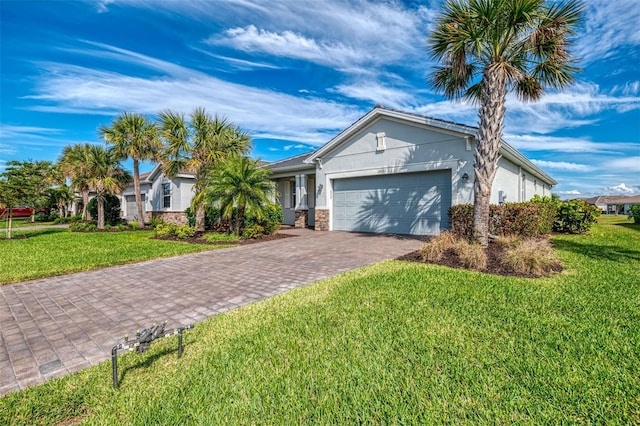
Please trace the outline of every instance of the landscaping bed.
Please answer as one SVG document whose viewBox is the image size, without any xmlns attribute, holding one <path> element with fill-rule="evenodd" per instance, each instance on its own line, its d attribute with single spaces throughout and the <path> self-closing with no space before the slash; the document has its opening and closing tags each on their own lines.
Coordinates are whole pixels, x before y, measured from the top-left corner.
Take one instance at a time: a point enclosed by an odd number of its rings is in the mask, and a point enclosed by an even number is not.
<svg viewBox="0 0 640 426">
<path fill-rule="evenodd" d="M 279 233 L 271 235 L 263 235 L 257 238 L 241 239 L 233 241 L 224 240 L 212 241 L 206 239 L 205 237 L 207 234 L 203 232 L 197 232 L 191 237 L 184 239 L 173 235 L 169 236 L 156 236 L 152 239 L 185 242 L 193 244 L 218 245 L 246 245 L 292 237 L 296 236 L 294 235 Z"/>
<path fill-rule="evenodd" d="M 540 275 L 520 272 L 502 262 L 506 251 L 506 247 L 491 240 L 486 250 L 487 258 L 487 267 L 478 271 L 490 274 L 512 277 L 531 278 L 536 278 Z M 422 263 L 428 263 L 446 266 L 453 268 L 468 269 L 460 261 L 459 257 L 453 249 L 447 249 L 439 260 L 433 261 L 428 261 L 424 259 L 421 250 L 417 250 L 397 258 L 399 260 Z M 552 267 L 551 273 L 559 273 L 563 271 L 563 266 L 559 263 Z"/>
</svg>

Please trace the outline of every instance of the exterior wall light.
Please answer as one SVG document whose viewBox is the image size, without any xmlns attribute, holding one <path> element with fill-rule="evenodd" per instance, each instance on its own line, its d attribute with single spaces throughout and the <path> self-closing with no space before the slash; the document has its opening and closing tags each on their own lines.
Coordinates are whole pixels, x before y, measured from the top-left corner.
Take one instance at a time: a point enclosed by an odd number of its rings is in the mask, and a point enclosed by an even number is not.
<svg viewBox="0 0 640 426">
<path fill-rule="evenodd" d="M 462 179 L 465 183 L 468 182 L 469 178 L 469 175 L 465 172 L 461 177 Z"/>
</svg>

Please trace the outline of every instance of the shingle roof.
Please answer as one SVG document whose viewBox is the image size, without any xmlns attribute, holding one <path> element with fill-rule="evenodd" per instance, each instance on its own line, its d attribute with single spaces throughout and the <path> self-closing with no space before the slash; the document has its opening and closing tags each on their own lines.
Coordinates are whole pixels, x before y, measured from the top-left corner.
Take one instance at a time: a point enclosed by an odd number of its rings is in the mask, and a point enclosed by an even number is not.
<svg viewBox="0 0 640 426">
<path fill-rule="evenodd" d="M 267 164 L 266 167 L 270 168 L 273 172 L 274 171 L 282 169 L 287 169 L 299 166 L 302 167 L 312 167 L 304 162 L 304 161 L 316 151 L 311 152 L 305 153 Z"/>
<path fill-rule="evenodd" d="M 640 204 L 640 195 L 632 196 L 621 196 L 605 195 L 597 196 L 585 199 L 587 203 L 595 205 L 602 204 Z"/>
</svg>

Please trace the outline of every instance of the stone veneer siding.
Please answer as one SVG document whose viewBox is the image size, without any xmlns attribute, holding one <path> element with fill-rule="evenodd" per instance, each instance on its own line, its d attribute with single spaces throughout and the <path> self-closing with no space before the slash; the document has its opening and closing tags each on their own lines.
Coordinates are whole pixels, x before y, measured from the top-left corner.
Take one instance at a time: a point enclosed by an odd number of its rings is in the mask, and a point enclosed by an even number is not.
<svg viewBox="0 0 640 426">
<path fill-rule="evenodd" d="M 329 231 L 329 209 L 315 209 L 315 230 L 320 231 Z"/>
<path fill-rule="evenodd" d="M 296 210 L 295 213 L 295 223 L 294 227 L 297 228 L 306 228 L 308 225 L 308 210 Z"/>
<path fill-rule="evenodd" d="M 185 212 L 158 212 L 156 211 L 152 213 L 153 218 L 158 217 L 162 218 L 165 222 L 169 223 L 173 223 L 179 225 L 184 225 L 188 224 L 188 220 L 187 216 Z"/>
</svg>

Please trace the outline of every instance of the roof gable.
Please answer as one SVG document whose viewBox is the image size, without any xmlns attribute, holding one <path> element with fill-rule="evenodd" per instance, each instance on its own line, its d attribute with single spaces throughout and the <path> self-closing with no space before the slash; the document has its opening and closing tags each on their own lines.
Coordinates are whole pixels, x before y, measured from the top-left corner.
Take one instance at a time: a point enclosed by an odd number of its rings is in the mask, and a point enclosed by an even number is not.
<svg viewBox="0 0 640 426">
<path fill-rule="evenodd" d="M 377 106 L 306 158 L 303 162 L 311 164 L 349 140 L 355 135 L 381 118 L 387 118 L 405 123 L 409 125 L 425 127 L 431 130 L 446 133 L 465 138 L 472 144 L 475 140 L 478 128 L 453 122 L 395 110 L 380 106 Z M 517 150 L 502 139 L 500 153 L 505 158 L 522 167 L 529 173 L 552 185 L 557 185 L 556 181 L 535 165 Z"/>
</svg>

